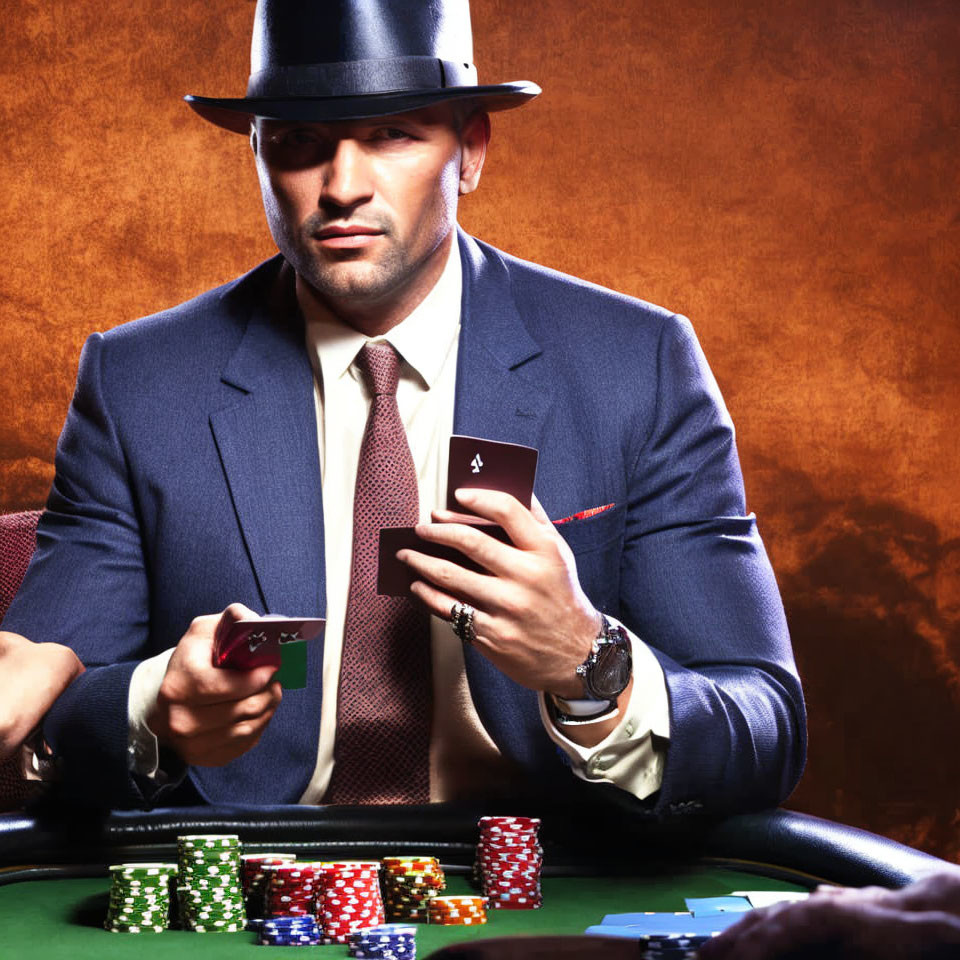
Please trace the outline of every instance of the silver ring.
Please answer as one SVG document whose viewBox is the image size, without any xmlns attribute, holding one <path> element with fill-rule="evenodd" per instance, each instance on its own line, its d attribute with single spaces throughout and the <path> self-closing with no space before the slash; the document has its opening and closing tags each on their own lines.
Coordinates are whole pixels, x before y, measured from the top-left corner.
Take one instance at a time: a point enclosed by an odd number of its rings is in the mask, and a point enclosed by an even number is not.
<svg viewBox="0 0 960 960">
<path fill-rule="evenodd" d="M 474 623 L 475 609 L 468 606 L 465 609 L 461 625 L 460 638 L 465 645 L 472 645 L 476 639 L 476 635 Z"/>
<path fill-rule="evenodd" d="M 476 638 L 474 624 L 475 608 L 457 601 L 451 608 L 451 627 L 456 636 L 465 644 L 472 644 Z"/>
<path fill-rule="evenodd" d="M 455 635 L 459 636 L 459 624 L 462 614 L 464 605 L 459 602 L 455 602 L 451 608 L 450 615 L 450 625 Z"/>
</svg>

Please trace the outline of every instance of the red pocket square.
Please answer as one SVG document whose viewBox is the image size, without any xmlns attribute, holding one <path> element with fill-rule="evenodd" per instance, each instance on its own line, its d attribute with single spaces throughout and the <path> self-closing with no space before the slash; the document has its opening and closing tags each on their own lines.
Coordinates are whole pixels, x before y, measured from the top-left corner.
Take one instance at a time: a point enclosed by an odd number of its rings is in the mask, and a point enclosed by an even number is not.
<svg viewBox="0 0 960 960">
<path fill-rule="evenodd" d="M 608 510 L 614 507 L 615 503 L 611 503 L 604 505 L 591 508 L 551 522 L 556 526 L 578 520 L 586 519 Z"/>
</svg>

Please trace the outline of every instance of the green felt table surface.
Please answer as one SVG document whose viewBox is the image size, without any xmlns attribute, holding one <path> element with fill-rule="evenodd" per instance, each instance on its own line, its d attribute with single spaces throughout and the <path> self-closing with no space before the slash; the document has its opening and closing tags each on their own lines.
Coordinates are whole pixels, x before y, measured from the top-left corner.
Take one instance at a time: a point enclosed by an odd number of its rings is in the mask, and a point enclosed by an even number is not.
<svg viewBox="0 0 960 960">
<path fill-rule="evenodd" d="M 0 959 L 40 958 L 47 960 L 104 960 L 111 958 L 235 958 L 239 953 L 254 956 L 259 948 L 254 933 L 216 934 L 170 931 L 159 934 L 115 934 L 103 930 L 110 879 L 69 878 L 18 882 L 0 886 Z M 717 896 L 737 890 L 802 890 L 806 887 L 720 866 L 696 866 L 648 876 L 546 877 L 543 881 L 543 907 L 537 910 L 490 911 L 488 924 L 477 927 L 443 927 L 418 924 L 417 957 L 424 958 L 442 946 L 471 939 L 529 934 L 580 934 L 606 914 L 641 910 L 660 911 L 684 910 L 684 897 Z M 304 955 L 333 959 L 347 956 L 346 946 L 296 947 Z M 473 893 L 465 877 L 449 877 L 447 893 Z"/>
</svg>

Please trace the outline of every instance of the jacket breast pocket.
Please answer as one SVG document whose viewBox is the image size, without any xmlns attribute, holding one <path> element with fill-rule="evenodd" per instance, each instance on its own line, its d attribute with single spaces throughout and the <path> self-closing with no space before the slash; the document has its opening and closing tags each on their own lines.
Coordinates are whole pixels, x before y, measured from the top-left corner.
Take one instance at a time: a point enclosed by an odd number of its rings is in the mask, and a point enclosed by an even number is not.
<svg viewBox="0 0 960 960">
<path fill-rule="evenodd" d="M 624 535 L 625 515 L 625 505 L 618 504 L 589 516 L 558 524 L 555 528 L 570 547 L 575 557 L 577 572 L 581 586 L 594 605 L 605 612 L 614 613 L 618 608 L 620 562 Z"/>
</svg>

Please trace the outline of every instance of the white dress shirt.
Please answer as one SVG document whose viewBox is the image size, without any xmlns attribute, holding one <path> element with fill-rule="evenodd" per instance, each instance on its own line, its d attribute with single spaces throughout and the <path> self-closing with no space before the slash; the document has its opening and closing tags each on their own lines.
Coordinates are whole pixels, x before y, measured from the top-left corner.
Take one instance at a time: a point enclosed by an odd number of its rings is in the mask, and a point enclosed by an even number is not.
<svg viewBox="0 0 960 960">
<path fill-rule="evenodd" d="M 329 314 L 312 309 L 306 320 L 306 344 L 315 372 L 315 395 L 323 503 L 327 602 L 319 741 L 315 769 L 300 803 L 321 803 L 332 774 L 342 642 L 349 584 L 354 490 L 361 443 L 371 399 L 353 361 L 368 338 Z M 392 344 L 402 360 L 396 398 L 417 473 L 421 520 L 429 521 L 431 510 L 445 506 L 449 438 L 452 433 L 462 280 L 458 245 L 454 240 L 446 266 L 434 288 L 410 315 L 381 338 Z M 430 617 L 434 696 L 430 753 L 430 794 L 433 801 L 464 799 L 499 785 L 506 789 L 514 773 L 480 723 L 469 693 L 462 647 L 447 621 Z M 595 747 L 584 748 L 567 739 L 549 717 L 541 694 L 541 716 L 548 735 L 570 756 L 572 771 L 585 780 L 611 782 L 642 799 L 659 789 L 670 720 L 663 670 L 647 645 L 631 633 L 634 681 L 630 700 L 615 729 Z M 132 677 L 129 699 L 131 759 L 139 774 L 157 776 L 158 743 L 144 720 L 156 697 L 172 650 L 140 663 Z M 299 611 L 274 611 L 292 617 Z"/>
</svg>

